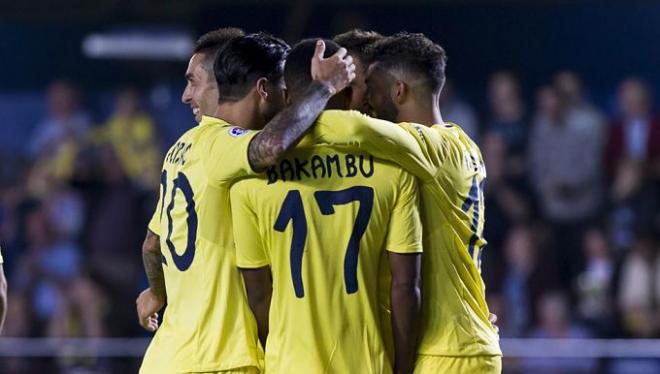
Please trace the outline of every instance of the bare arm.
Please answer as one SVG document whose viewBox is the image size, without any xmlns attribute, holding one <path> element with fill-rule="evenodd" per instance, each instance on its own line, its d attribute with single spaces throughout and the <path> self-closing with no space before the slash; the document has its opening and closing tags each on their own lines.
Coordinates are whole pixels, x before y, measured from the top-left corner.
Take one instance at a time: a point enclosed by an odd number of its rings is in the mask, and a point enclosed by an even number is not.
<svg viewBox="0 0 660 374">
<path fill-rule="evenodd" d="M 248 148 L 248 156 L 250 164 L 254 170 L 261 170 L 268 166 L 276 163 L 300 138 L 306 130 L 310 128 L 318 116 L 324 109 L 329 99 L 336 93 L 344 89 L 355 77 L 355 66 L 352 59 L 343 48 L 327 59 L 323 58 L 325 44 L 319 40 L 311 64 L 313 81 L 304 94 L 300 95 L 293 103 L 283 110 L 270 121 L 261 132 L 254 137 Z"/>
<path fill-rule="evenodd" d="M 269 330 L 269 312 L 272 294 L 272 280 L 270 268 L 268 266 L 256 269 L 241 269 L 242 274 L 245 282 L 249 305 L 256 319 L 257 323 L 259 339 L 263 347 L 265 348 L 267 338 Z"/>
<path fill-rule="evenodd" d="M 7 311 L 7 284 L 2 265 L 0 263 L 0 333 L 2 332 L 4 323 L 6 317 Z"/>
<path fill-rule="evenodd" d="M 167 299 L 164 276 L 162 266 L 162 256 L 160 248 L 160 237 L 149 230 L 148 231 L 142 247 L 142 257 L 145 270 L 151 290 L 161 303 L 165 303 Z"/>
<path fill-rule="evenodd" d="M 394 374 L 404 373 L 408 374 L 413 372 L 416 351 L 418 342 L 419 324 L 421 313 L 421 254 L 400 254 L 389 252 L 389 259 L 392 276 L 391 294 L 392 326 L 395 353 Z"/>
</svg>

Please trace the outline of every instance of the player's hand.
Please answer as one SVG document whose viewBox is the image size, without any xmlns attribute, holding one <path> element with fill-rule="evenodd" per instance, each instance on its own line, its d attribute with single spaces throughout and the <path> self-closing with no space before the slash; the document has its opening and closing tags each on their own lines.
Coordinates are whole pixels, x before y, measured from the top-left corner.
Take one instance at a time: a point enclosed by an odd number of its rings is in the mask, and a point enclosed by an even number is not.
<svg viewBox="0 0 660 374">
<path fill-rule="evenodd" d="M 327 86 L 332 94 L 334 94 L 346 88 L 355 77 L 355 65 L 351 56 L 347 54 L 346 48 L 341 48 L 333 55 L 327 58 L 323 58 L 325 51 L 325 44 L 322 40 L 318 40 L 314 54 L 311 61 L 311 73 L 313 80 L 321 83 Z"/>
<path fill-rule="evenodd" d="M 140 325 L 145 329 L 151 332 L 155 332 L 158 328 L 158 311 L 160 311 L 164 305 L 164 302 L 158 299 L 151 289 L 148 288 L 142 291 L 136 301 L 137 311 Z"/>
<path fill-rule="evenodd" d="M 489 317 L 489 321 L 497 334 L 499 334 L 499 328 L 496 324 L 498 318 L 496 314 L 490 313 Z"/>
</svg>

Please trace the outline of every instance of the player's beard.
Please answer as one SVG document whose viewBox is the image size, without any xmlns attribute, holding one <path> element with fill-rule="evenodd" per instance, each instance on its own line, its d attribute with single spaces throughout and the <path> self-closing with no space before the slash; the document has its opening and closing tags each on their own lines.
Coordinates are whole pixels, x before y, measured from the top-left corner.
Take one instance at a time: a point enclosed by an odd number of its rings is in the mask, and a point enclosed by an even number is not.
<svg viewBox="0 0 660 374">
<path fill-rule="evenodd" d="M 389 99 L 377 108 L 372 108 L 372 115 L 377 118 L 392 122 L 397 122 L 398 114 L 398 110 L 396 106 L 393 101 Z"/>
</svg>

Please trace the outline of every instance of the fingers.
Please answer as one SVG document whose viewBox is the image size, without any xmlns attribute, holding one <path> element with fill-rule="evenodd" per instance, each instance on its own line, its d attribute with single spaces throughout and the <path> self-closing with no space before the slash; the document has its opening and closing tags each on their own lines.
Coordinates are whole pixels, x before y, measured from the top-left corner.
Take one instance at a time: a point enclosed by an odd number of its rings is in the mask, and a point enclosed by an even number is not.
<svg viewBox="0 0 660 374">
<path fill-rule="evenodd" d="M 352 56 L 348 55 L 347 54 L 345 58 L 343 58 L 343 59 L 346 64 L 350 66 L 354 66 L 354 62 Z"/>
<path fill-rule="evenodd" d="M 320 39 L 319 39 L 316 44 L 314 55 L 317 59 L 322 60 L 323 60 L 326 47 L 324 41 Z"/>
<path fill-rule="evenodd" d="M 345 59 L 343 58 L 347 55 L 347 51 L 346 49 L 342 47 L 332 56 L 341 59 Z"/>
<path fill-rule="evenodd" d="M 496 314 L 490 313 L 489 318 L 489 322 L 493 323 L 493 324 L 497 322 L 498 318 Z"/>
<path fill-rule="evenodd" d="M 155 313 L 145 318 L 140 318 L 139 324 L 146 330 L 151 332 L 155 332 L 158 329 L 159 325 L 158 319 L 158 315 L 159 314 Z"/>
</svg>

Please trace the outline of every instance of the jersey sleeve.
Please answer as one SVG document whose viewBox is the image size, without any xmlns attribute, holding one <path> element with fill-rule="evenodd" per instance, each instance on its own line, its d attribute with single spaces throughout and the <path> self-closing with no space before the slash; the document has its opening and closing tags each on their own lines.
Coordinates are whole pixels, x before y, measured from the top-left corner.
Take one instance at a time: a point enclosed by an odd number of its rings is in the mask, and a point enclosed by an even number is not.
<svg viewBox="0 0 660 374">
<path fill-rule="evenodd" d="M 399 193 L 393 209 L 388 228 L 388 232 L 386 242 L 386 249 L 391 252 L 400 253 L 421 253 L 423 248 L 422 243 L 422 227 L 419 210 L 419 198 L 417 181 L 409 172 L 402 171 L 399 187 Z"/>
<path fill-rule="evenodd" d="M 210 182 L 221 183 L 230 182 L 236 179 L 257 174 L 252 168 L 249 162 L 248 153 L 249 144 L 259 131 L 246 130 L 235 126 L 224 126 L 219 128 L 213 133 L 207 135 L 213 137 L 210 141 L 210 145 L 205 156 L 203 154 L 204 166 L 207 171 L 207 175 Z"/>
<path fill-rule="evenodd" d="M 269 265 L 270 261 L 266 253 L 259 228 L 257 216 L 250 203 L 247 189 L 244 183 L 239 182 L 233 185 L 230 191 L 233 230 L 236 249 L 236 262 L 238 267 L 250 269 L 258 268 Z"/>
<path fill-rule="evenodd" d="M 424 181 L 434 178 L 436 173 L 436 168 L 422 145 L 421 135 L 415 134 L 407 129 L 387 121 L 372 118 L 355 111 L 344 111 L 330 110 L 322 113 L 313 129 L 309 140 L 324 143 L 352 148 L 372 155 L 378 158 L 394 162 Z"/>
<path fill-rule="evenodd" d="M 163 197 L 164 192 L 162 186 L 160 188 L 159 198 L 155 208 L 152 216 L 148 224 L 148 230 L 161 237 L 161 232 L 160 219 L 164 196 Z"/>
</svg>

